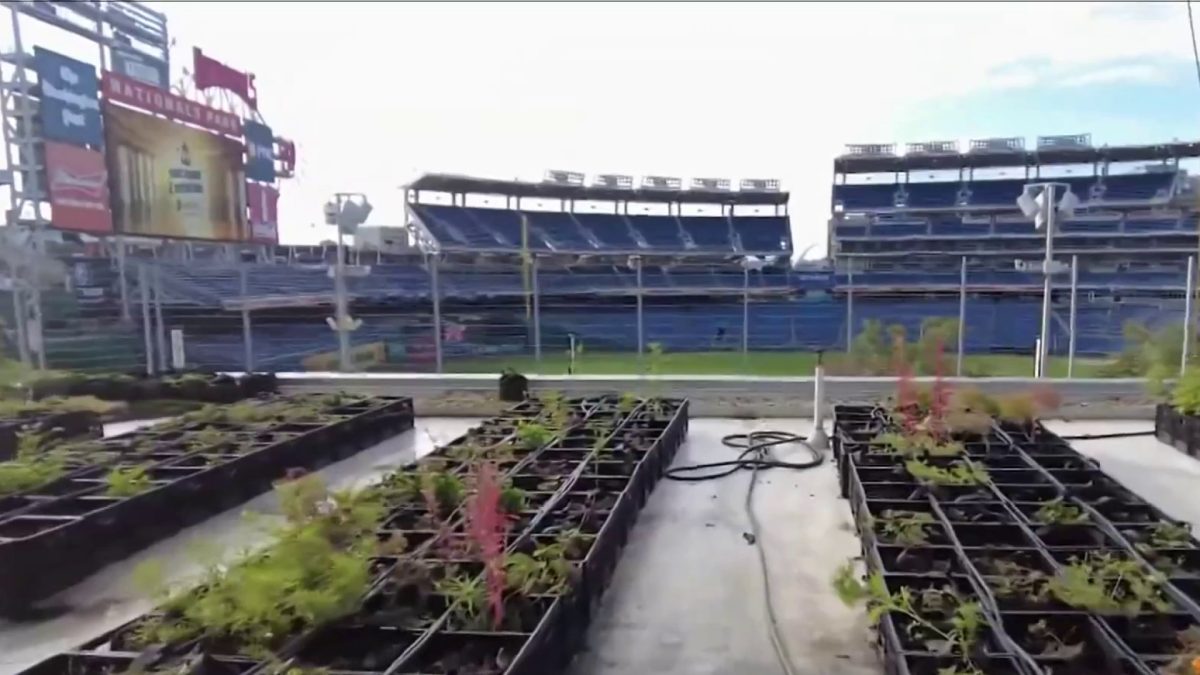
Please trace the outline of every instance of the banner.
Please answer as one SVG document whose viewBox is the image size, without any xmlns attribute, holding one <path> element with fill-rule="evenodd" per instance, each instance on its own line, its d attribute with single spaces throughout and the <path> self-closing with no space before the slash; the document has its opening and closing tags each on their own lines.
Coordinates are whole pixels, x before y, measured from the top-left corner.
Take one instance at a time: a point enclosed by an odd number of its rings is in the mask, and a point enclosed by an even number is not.
<svg viewBox="0 0 1200 675">
<path fill-rule="evenodd" d="M 272 184 L 276 179 L 273 132 L 269 126 L 248 119 L 244 125 L 246 144 L 246 174 L 249 179 Z"/>
<path fill-rule="evenodd" d="M 280 192 L 273 187 L 249 182 L 246 185 L 246 196 L 249 214 L 250 240 L 256 242 L 273 244 L 278 243 L 277 218 L 277 204 Z"/>
<path fill-rule="evenodd" d="M 103 142 L 103 132 L 99 108 L 97 75 L 95 68 L 91 65 L 39 47 L 34 47 L 34 67 L 40 81 L 42 130 L 44 138 L 80 146 L 100 147 Z"/>
<path fill-rule="evenodd" d="M 136 81 L 164 90 L 169 89 L 169 77 L 167 63 L 135 50 L 113 46 L 111 51 L 112 57 L 113 71 Z"/>
<path fill-rule="evenodd" d="M 239 240 L 243 238 L 245 211 L 243 203 L 242 145 L 238 142 L 106 103 L 105 120 L 114 221 L 119 232 L 152 236 L 222 240 Z"/>
<path fill-rule="evenodd" d="M 46 140 L 44 147 L 49 199 L 53 213 L 52 224 L 57 229 L 95 233 L 112 233 L 112 216 L 109 205 L 109 192 L 107 170 L 102 152 Z"/>
<path fill-rule="evenodd" d="M 133 107 L 206 128 L 219 133 L 240 137 L 242 133 L 242 126 L 240 118 L 234 114 L 218 110 L 145 84 L 115 72 L 107 71 L 103 75 L 103 92 L 106 100 L 126 104 Z"/>
<path fill-rule="evenodd" d="M 254 83 L 254 75 L 241 72 L 203 54 L 199 48 L 195 47 L 193 51 L 193 77 L 196 87 L 201 90 L 212 88 L 222 88 L 239 95 L 251 109 L 257 110 L 257 95 Z"/>
</svg>

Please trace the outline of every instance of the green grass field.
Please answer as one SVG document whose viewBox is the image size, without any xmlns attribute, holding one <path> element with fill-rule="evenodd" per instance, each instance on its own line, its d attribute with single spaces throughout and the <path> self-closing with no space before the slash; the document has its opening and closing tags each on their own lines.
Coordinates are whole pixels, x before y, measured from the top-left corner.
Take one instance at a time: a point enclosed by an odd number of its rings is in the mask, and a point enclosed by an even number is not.
<svg viewBox="0 0 1200 675">
<path fill-rule="evenodd" d="M 658 370 L 663 375 L 715 375 L 800 376 L 811 375 L 816 364 L 817 354 L 808 352 L 754 352 L 744 355 L 739 352 L 664 353 L 659 359 Z M 569 358 L 563 353 L 544 353 L 540 364 L 530 355 L 513 355 L 464 359 L 446 359 L 445 372 L 472 373 L 494 373 L 508 367 L 527 374 L 566 374 Z M 983 376 L 1033 376 L 1033 357 L 1012 355 L 968 355 L 964 361 L 964 374 Z M 586 352 L 576 360 L 576 374 L 611 375 L 635 374 L 641 372 L 637 355 L 623 352 Z M 1074 377 L 1098 377 L 1106 360 L 1076 358 Z M 826 353 L 825 361 L 831 373 L 853 372 L 843 353 Z M 1066 357 L 1052 357 L 1050 363 L 1051 377 L 1065 377 L 1067 373 Z M 953 355 L 946 355 L 947 375 L 954 375 L 955 361 Z"/>
</svg>

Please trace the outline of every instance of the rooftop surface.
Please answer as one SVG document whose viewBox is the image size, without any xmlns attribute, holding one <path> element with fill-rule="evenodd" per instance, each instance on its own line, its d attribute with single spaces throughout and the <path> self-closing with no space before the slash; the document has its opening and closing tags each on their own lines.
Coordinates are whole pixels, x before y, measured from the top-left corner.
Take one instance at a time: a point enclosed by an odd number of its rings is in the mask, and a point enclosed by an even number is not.
<svg viewBox="0 0 1200 675">
<path fill-rule="evenodd" d="M 755 549 L 743 535 L 750 530 L 744 504 L 750 474 L 744 473 L 705 483 L 660 482 L 640 516 L 588 638 L 588 646 L 577 658 L 569 675 L 780 673 L 768 637 L 762 580 Z M 844 608 L 830 590 L 830 579 L 838 565 L 860 552 L 847 502 L 839 497 L 834 464 L 803 472 L 772 470 L 761 475 L 754 502 L 762 530 L 759 542 L 767 555 L 772 593 L 780 627 L 797 672 L 827 675 L 881 674 L 863 612 Z M 129 580 L 133 569 L 143 560 L 161 558 L 176 579 L 195 573 L 196 544 L 233 550 L 266 542 L 262 526 L 247 523 L 242 511 L 276 512 L 273 496 L 263 495 L 242 507 L 221 514 L 106 569 L 48 601 L 47 617 L 37 622 L 0 623 L 0 675 L 9 675 L 117 626 L 151 608 Z M 1173 516 L 1200 526 L 1200 501 L 1193 496 L 1200 479 L 1200 463 L 1149 437 L 1072 441 L 1076 448 L 1099 461 L 1107 472 Z M 418 418 L 416 429 L 319 472 L 334 488 L 365 483 L 457 436 L 478 420 L 467 418 Z M 675 465 L 731 459 L 731 450 L 721 445 L 723 435 L 770 428 L 807 435 L 812 421 L 782 418 L 767 420 L 692 419 L 688 439 L 675 459 Z M 1150 430 L 1149 421 L 1051 422 L 1050 429 L 1066 436 Z M 775 454 L 783 460 L 804 450 L 783 447 Z"/>
</svg>

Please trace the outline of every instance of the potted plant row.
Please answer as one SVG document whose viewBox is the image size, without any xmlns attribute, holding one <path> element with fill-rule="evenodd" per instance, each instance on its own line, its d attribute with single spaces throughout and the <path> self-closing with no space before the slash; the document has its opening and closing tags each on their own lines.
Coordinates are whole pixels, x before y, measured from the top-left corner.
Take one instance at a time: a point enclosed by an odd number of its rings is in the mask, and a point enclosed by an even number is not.
<svg viewBox="0 0 1200 675">
<path fill-rule="evenodd" d="M 33 401 L 51 397 L 92 396 L 102 400 L 131 402 L 147 400 L 178 399 L 211 403 L 232 403 L 242 399 L 277 392 L 277 385 L 274 373 L 250 373 L 239 375 L 219 373 L 188 372 L 157 375 L 112 373 L 108 374 L 92 374 L 69 372 L 55 372 L 36 377 L 24 387 Z"/>
<path fill-rule="evenodd" d="M 1200 370 L 1190 367 L 1176 384 L 1168 400 L 1157 404 L 1155 414 L 1155 434 L 1158 439 L 1193 457 L 1200 457 Z"/>
<path fill-rule="evenodd" d="M 848 496 L 863 543 L 866 579 L 849 564 L 840 570 L 833 585 L 847 603 L 866 603 L 878 630 L 889 673 L 935 674 L 998 673 L 1110 674 L 1193 673 L 1200 662 L 1200 609 L 1197 605 L 1197 544 L 1185 527 L 1142 500 L 1036 421 L 1038 402 L 1003 405 L 978 394 L 956 395 L 937 385 L 929 395 L 902 397 L 890 407 L 839 407 L 836 412 L 834 444 L 844 496 Z"/>
<path fill-rule="evenodd" d="M 486 421 L 423 459 L 358 492 L 329 493 L 312 475 L 278 486 L 288 523 L 268 549 L 235 565 L 215 567 L 196 587 L 161 597 L 160 609 L 26 671 L 30 674 L 113 672 L 138 664 L 156 671 L 255 673 L 558 673 L 579 643 L 642 504 L 687 432 L 687 404 L 681 401 L 644 401 L 629 397 L 566 398 L 550 393 Z"/>
<path fill-rule="evenodd" d="M 26 435 L 16 457 L 0 465 L 0 607 L 6 613 L 21 613 L 35 600 L 67 586 L 150 543 L 262 493 L 290 471 L 311 470 L 346 457 L 413 426 L 411 399 L 392 397 L 365 397 L 334 394 L 266 398 L 224 406 L 211 405 L 176 419 L 113 438 L 72 443 L 42 444 L 38 437 Z"/>
</svg>

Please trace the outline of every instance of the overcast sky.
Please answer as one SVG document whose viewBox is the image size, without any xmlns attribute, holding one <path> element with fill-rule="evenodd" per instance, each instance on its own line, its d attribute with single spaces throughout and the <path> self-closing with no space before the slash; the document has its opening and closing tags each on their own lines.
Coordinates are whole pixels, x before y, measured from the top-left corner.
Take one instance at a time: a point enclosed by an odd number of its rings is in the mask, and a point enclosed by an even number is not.
<svg viewBox="0 0 1200 675">
<path fill-rule="evenodd" d="M 365 191 L 376 206 L 374 224 L 403 224 L 402 184 L 425 171 L 539 179 L 546 168 L 676 176 L 779 177 L 790 192 L 797 248 L 824 241 L 833 158 L 845 143 L 965 139 L 972 137 L 1092 133 L 1095 142 L 1113 144 L 1199 137 L 1200 99 L 1184 4 L 991 3 L 775 4 L 647 3 L 587 4 L 272 2 L 151 2 L 168 15 L 170 32 L 178 41 L 172 70 L 188 64 L 191 47 L 256 74 L 261 110 L 276 132 L 298 141 L 298 176 L 282 185 L 281 234 L 285 241 L 315 241 L 329 235 L 319 223 L 322 203 L 336 190 Z"/>
</svg>

